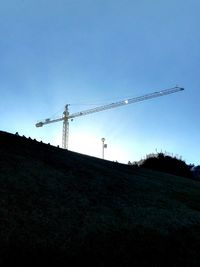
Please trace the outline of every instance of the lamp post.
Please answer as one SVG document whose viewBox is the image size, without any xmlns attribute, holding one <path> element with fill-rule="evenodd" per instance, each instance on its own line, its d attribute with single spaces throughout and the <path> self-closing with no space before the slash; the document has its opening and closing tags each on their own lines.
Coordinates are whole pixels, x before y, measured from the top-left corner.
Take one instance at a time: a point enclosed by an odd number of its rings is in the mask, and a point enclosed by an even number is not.
<svg viewBox="0 0 200 267">
<path fill-rule="evenodd" d="M 104 149 L 107 148 L 107 144 L 105 144 L 105 138 L 103 138 L 101 139 L 102 143 L 102 159 L 104 159 Z"/>
</svg>

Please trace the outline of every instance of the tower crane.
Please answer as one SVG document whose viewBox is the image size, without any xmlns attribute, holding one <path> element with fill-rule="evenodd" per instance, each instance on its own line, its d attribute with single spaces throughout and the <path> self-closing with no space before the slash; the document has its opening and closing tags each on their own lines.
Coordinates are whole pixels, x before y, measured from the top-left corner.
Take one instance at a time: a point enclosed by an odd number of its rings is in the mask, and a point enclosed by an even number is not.
<svg viewBox="0 0 200 267">
<path fill-rule="evenodd" d="M 127 99 L 97 107 L 82 111 L 71 114 L 69 112 L 68 108 L 69 104 L 66 105 L 62 116 L 55 119 L 51 119 L 49 118 L 39 122 L 34 126 L 39 127 L 41 127 L 47 124 L 63 121 L 63 127 L 62 142 L 62 146 L 64 149 L 68 149 L 68 145 L 69 127 L 69 120 L 78 117 L 83 116 L 102 111 L 126 105 L 131 104 L 158 97 L 178 92 L 183 90 L 185 89 L 180 87 L 176 86 L 175 87 L 168 89 L 166 89 L 141 96 Z"/>
</svg>

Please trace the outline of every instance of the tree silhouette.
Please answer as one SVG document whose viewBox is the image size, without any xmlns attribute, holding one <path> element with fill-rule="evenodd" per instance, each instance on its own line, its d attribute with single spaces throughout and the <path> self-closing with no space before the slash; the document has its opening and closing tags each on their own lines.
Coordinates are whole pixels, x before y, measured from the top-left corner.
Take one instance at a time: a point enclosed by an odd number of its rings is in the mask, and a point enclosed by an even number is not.
<svg viewBox="0 0 200 267">
<path fill-rule="evenodd" d="M 191 166 L 186 164 L 184 161 L 175 157 L 170 157 L 172 156 L 164 155 L 163 153 L 159 153 L 156 155 L 151 156 L 144 160 L 140 166 L 142 167 L 151 169 L 159 171 L 165 172 L 179 176 L 190 177 L 188 178 L 193 178 L 193 175 L 191 171 Z"/>
</svg>

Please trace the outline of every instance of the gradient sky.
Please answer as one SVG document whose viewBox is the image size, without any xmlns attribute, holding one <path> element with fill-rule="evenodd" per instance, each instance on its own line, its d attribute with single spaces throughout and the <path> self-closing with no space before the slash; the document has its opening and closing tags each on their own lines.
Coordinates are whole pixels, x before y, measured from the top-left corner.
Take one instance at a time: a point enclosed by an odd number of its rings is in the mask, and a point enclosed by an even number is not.
<svg viewBox="0 0 200 267">
<path fill-rule="evenodd" d="M 71 104 L 70 109 L 71 113 L 116 101 L 129 97 L 134 97 L 180 85 L 186 91 L 78 118 L 70 123 L 69 149 L 78 152 L 101 157 L 101 138 L 105 136 L 108 147 L 105 152 L 106 159 L 122 162 L 135 161 L 139 160 L 147 154 L 156 152 L 165 151 L 181 156 L 188 163 L 200 164 L 200 153 L 199 149 L 200 139 L 199 109 L 200 89 L 200 18 L 199 14 L 200 6 L 200 0 L 122 0 L 8 0 L 0 2 L 0 110 L 1 114 L 0 125 L 0 130 L 27 136 L 56 145 L 61 145 L 62 129 L 62 123 L 56 123 L 39 128 L 34 127 L 37 121 L 62 115 L 65 104 Z"/>
</svg>

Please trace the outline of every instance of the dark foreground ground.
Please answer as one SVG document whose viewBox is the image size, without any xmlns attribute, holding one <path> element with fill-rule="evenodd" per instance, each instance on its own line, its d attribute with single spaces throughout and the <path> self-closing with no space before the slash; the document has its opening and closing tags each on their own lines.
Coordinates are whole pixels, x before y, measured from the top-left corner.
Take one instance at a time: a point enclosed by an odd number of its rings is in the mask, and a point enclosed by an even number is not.
<svg viewBox="0 0 200 267">
<path fill-rule="evenodd" d="M 67 151 L 24 138 L 0 131 L 0 266 L 62 266 L 185 266 L 200 266 L 200 183 L 186 178 L 174 176 L 107 161 Z"/>
</svg>

